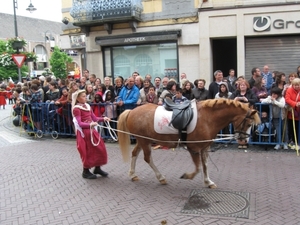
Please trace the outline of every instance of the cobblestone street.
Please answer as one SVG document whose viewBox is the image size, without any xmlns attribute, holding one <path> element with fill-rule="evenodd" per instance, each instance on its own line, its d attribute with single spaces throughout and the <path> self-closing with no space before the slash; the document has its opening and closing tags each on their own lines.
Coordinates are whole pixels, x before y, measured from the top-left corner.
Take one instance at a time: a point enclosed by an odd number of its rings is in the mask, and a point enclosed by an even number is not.
<svg viewBox="0 0 300 225">
<path fill-rule="evenodd" d="M 124 163 L 117 144 L 108 143 L 107 148 L 109 159 L 109 163 L 102 168 L 110 174 L 108 178 L 99 177 L 95 180 L 86 180 L 81 177 L 81 161 L 75 145 L 75 138 L 60 138 L 56 140 L 46 136 L 40 139 L 35 139 L 25 134 L 19 135 L 20 128 L 15 128 L 11 123 L 10 106 L 5 111 L 1 110 L 0 115 L 0 220 L 0 225 L 21 224 L 128 224 L 165 224 L 169 225 L 198 224 L 300 224 L 300 217 L 298 210 L 300 203 L 299 187 L 300 181 L 297 169 L 300 164 L 295 152 L 289 151 L 265 151 L 262 147 L 252 146 L 248 151 L 238 150 L 234 144 L 210 153 L 209 165 L 210 177 L 218 186 L 217 190 L 227 192 L 244 192 L 249 193 L 249 218 L 227 217 L 221 214 L 217 215 L 190 213 L 182 213 L 183 208 L 193 190 L 213 191 L 204 186 L 201 172 L 194 180 L 183 180 L 179 177 L 185 172 L 190 172 L 194 170 L 190 155 L 184 150 L 153 150 L 153 159 L 160 171 L 167 177 L 168 185 L 162 185 L 158 182 L 151 168 L 144 162 L 142 153 L 137 161 L 136 172 L 141 181 L 133 182 L 128 178 L 129 163 Z"/>
</svg>

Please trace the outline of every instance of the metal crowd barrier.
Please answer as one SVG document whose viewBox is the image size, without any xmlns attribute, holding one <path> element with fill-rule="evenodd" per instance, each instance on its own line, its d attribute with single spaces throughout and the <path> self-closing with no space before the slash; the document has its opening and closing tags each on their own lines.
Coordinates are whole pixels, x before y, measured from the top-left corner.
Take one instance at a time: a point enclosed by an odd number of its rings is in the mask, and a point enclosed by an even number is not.
<svg viewBox="0 0 300 225">
<path fill-rule="evenodd" d="M 45 135 L 50 135 L 55 139 L 61 136 L 75 136 L 73 122 L 71 111 L 71 104 L 67 104 L 63 106 L 58 106 L 52 103 L 39 103 L 37 104 L 23 104 L 22 108 L 21 123 L 21 128 L 30 135 L 34 135 L 39 138 L 43 137 Z M 267 120 L 262 119 L 262 122 L 265 122 L 265 126 L 263 129 L 258 126 L 254 126 L 251 128 L 250 135 L 248 142 L 249 144 L 260 145 L 282 145 L 287 142 L 283 138 L 283 134 L 287 137 L 287 123 L 282 122 L 281 116 L 278 120 L 278 126 L 276 127 L 274 123 L 274 119 L 272 115 L 272 104 L 265 104 L 257 103 L 255 106 L 261 117 L 263 112 L 267 112 Z M 115 121 L 117 120 L 117 114 L 116 105 L 111 103 L 92 103 L 91 106 L 95 113 L 99 112 L 98 117 L 102 115 L 112 118 Z M 231 124 L 227 127 L 226 127 L 220 131 L 217 138 L 227 138 L 234 135 L 233 127 Z M 104 128 L 99 131 L 103 139 L 112 140 L 107 129 Z M 216 143 L 235 143 L 237 142 L 227 139 L 225 140 L 217 140 Z M 115 129 L 117 128 L 117 122 L 110 122 L 110 126 Z M 300 123 L 297 130 L 299 134 Z M 106 126 L 102 122 L 101 125 Z M 135 139 L 132 135 L 131 139 Z"/>
<path fill-rule="evenodd" d="M 73 119 L 71 111 L 71 104 L 67 104 L 62 106 L 58 106 L 53 103 L 43 103 L 27 104 L 27 103 L 22 105 L 20 128 L 22 133 L 22 130 L 30 135 L 35 136 L 41 138 L 45 135 L 51 135 L 54 140 L 60 136 L 75 136 L 74 130 Z M 91 106 L 94 112 L 96 112 L 98 117 L 102 115 L 110 117 L 114 120 L 117 120 L 116 105 L 107 103 L 90 103 Z M 104 128 L 98 131 L 101 133 L 102 138 L 109 139 L 111 138 L 109 132 Z M 110 122 L 110 126 L 113 128 L 116 128 L 116 122 Z M 106 126 L 102 123 L 101 125 Z"/>
</svg>

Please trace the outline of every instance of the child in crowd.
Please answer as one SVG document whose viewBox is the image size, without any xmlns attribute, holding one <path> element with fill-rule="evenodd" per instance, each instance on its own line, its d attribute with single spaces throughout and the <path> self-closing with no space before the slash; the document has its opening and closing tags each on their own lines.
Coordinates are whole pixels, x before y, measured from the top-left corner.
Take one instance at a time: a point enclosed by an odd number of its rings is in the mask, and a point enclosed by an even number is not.
<svg viewBox="0 0 300 225">
<path fill-rule="evenodd" d="M 105 108 L 105 113 L 106 117 L 111 118 L 109 119 L 113 119 L 117 118 L 116 109 L 116 104 L 114 104 L 114 99 L 111 91 L 109 90 L 107 90 L 104 95 L 103 98 L 103 99 L 105 102 L 106 103 Z"/>
<path fill-rule="evenodd" d="M 267 134 L 269 133 L 270 121 L 269 116 L 268 118 L 268 113 L 263 111 L 262 113 L 261 111 L 261 124 L 258 125 L 258 130 L 259 134 Z"/>
<path fill-rule="evenodd" d="M 105 111 L 104 115 L 114 121 L 110 121 L 109 124 L 111 128 L 116 129 L 116 122 L 113 122 L 117 120 L 117 113 L 116 109 L 117 105 L 115 104 L 113 96 L 111 90 L 106 90 L 105 95 L 104 93 L 103 100 L 104 100 L 106 104 L 105 105 Z M 105 136 L 109 138 L 107 140 L 111 142 L 114 142 L 112 138 L 111 139 L 110 134 L 107 128 L 106 130 L 105 128 L 104 132 Z M 103 125 L 106 126 L 106 124 Z"/>
<path fill-rule="evenodd" d="M 183 102 L 188 100 L 187 98 L 182 95 L 183 91 L 181 88 L 177 88 L 175 96 L 172 97 L 172 101 L 177 104 L 179 104 L 183 103 Z"/>
<path fill-rule="evenodd" d="M 146 101 L 149 103 L 157 104 L 158 103 L 158 99 L 156 94 L 155 92 L 155 88 L 154 86 L 150 86 L 149 89 L 148 95 L 147 93 L 146 96 Z"/>
<path fill-rule="evenodd" d="M 102 92 L 100 92 L 98 91 L 95 95 L 94 101 L 92 107 L 93 113 L 98 117 L 102 117 L 105 111 L 105 107 L 101 104 L 103 104 L 103 101 L 102 96 L 103 96 Z"/>
<path fill-rule="evenodd" d="M 226 98 L 224 99 L 229 99 L 232 94 L 229 90 L 228 85 L 228 83 L 226 82 L 221 82 L 219 85 L 219 92 L 215 95 L 215 99 Z M 226 126 L 223 130 L 222 128 L 221 134 L 230 134 L 230 130 L 232 131 L 230 127 L 231 126 Z M 223 137 L 222 135 L 221 137 Z"/>
<path fill-rule="evenodd" d="M 215 99 L 223 98 L 227 98 L 226 99 L 230 98 L 231 94 L 233 94 L 229 91 L 228 84 L 225 82 L 223 82 L 219 84 L 219 92 L 215 95 Z"/>
<path fill-rule="evenodd" d="M 56 111 L 60 116 L 67 116 L 68 114 L 68 110 L 67 106 L 68 100 L 68 93 L 69 95 L 67 88 L 63 88 L 62 91 L 62 95 L 57 101 L 56 100 L 54 104 L 59 107 Z M 69 117 L 71 115 L 70 113 Z"/>
<path fill-rule="evenodd" d="M 37 130 L 41 130 L 41 105 L 38 103 L 42 103 L 42 94 L 40 90 L 39 91 L 39 86 L 36 84 L 32 84 L 31 87 L 31 97 L 29 101 L 31 105 L 32 116 L 33 122 Z"/>
<path fill-rule="evenodd" d="M 271 95 L 267 97 L 268 98 L 262 100 L 262 103 L 265 103 L 272 104 L 272 107 L 270 111 L 272 114 L 272 122 L 277 134 L 277 142 L 281 144 L 282 139 L 282 135 L 284 135 L 283 145 L 283 147 L 286 151 L 288 148 L 288 144 L 287 146 L 288 139 L 287 130 L 286 128 L 284 134 L 283 133 L 283 129 L 280 132 L 280 124 L 282 128 L 283 128 L 285 113 L 284 106 L 285 108 L 285 100 L 283 96 L 282 95 L 282 91 L 279 87 L 275 87 L 271 89 Z M 280 144 L 278 144 L 273 148 L 277 151 L 280 147 Z"/>
<path fill-rule="evenodd" d="M 24 86 L 23 86 L 21 90 L 23 91 L 21 92 L 19 97 L 21 101 L 23 101 L 28 102 L 31 94 L 29 88 L 30 87 Z"/>
</svg>

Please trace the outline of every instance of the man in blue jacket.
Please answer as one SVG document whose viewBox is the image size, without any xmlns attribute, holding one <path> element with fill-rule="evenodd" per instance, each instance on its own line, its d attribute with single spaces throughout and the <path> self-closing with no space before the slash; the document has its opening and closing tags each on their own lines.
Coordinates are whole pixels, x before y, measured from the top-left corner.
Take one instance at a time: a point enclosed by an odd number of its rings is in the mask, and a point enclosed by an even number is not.
<svg viewBox="0 0 300 225">
<path fill-rule="evenodd" d="M 266 82 L 265 86 L 268 92 L 270 93 L 270 90 L 274 81 L 273 82 L 273 77 L 271 71 L 270 73 L 268 65 L 266 65 L 263 67 L 263 71 L 261 72 L 261 76 L 264 78 Z"/>
<path fill-rule="evenodd" d="M 135 85 L 133 77 L 129 77 L 127 81 L 128 81 L 128 84 L 122 88 L 120 92 L 119 97 L 117 100 L 117 104 L 123 109 L 120 111 L 123 111 L 127 109 L 132 109 L 136 107 L 136 104 L 139 98 L 140 93 L 138 87 Z"/>
</svg>

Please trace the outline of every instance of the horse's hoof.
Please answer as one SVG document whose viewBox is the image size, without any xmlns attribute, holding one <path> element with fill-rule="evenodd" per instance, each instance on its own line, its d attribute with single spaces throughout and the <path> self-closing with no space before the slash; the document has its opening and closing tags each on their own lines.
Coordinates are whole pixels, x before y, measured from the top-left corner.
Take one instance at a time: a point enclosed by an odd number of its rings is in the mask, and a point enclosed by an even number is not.
<svg viewBox="0 0 300 225">
<path fill-rule="evenodd" d="M 214 184 L 207 186 L 211 189 L 216 189 L 217 187 L 217 185 Z"/>
<path fill-rule="evenodd" d="M 134 181 L 139 181 L 139 180 L 138 176 L 133 177 L 131 180 Z"/>
<path fill-rule="evenodd" d="M 167 181 L 165 179 L 163 180 L 158 181 L 161 183 L 159 184 L 166 185 L 167 183 Z"/>
<path fill-rule="evenodd" d="M 179 178 L 182 179 L 187 179 L 186 173 L 184 174 Z"/>
</svg>

